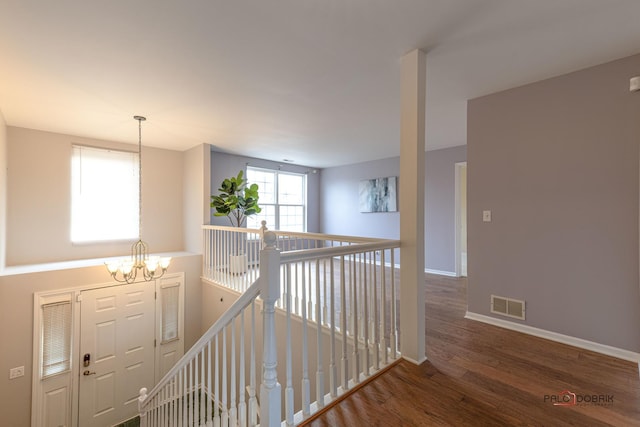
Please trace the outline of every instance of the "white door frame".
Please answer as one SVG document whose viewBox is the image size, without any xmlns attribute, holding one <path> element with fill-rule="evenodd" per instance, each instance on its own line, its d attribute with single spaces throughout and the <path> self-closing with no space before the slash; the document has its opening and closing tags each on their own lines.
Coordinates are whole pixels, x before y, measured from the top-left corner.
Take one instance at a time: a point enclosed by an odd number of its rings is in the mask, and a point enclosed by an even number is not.
<svg viewBox="0 0 640 427">
<path fill-rule="evenodd" d="M 454 166 L 455 168 L 455 271 L 456 277 L 460 277 L 462 274 L 462 239 L 463 237 L 461 231 L 462 222 L 461 207 L 462 206 L 461 199 L 460 189 L 462 169 L 467 167 L 467 161 L 462 162 L 456 162 Z"/>
<path fill-rule="evenodd" d="M 34 315 L 32 373 L 32 406 L 31 427 L 42 427 L 37 423 L 41 418 L 43 389 L 39 370 L 41 347 L 40 339 L 39 312 L 42 300 L 51 297 L 62 295 L 69 295 L 72 303 L 72 316 L 73 320 L 72 331 L 72 357 L 71 370 L 72 382 L 70 391 L 71 395 L 67 397 L 71 403 L 71 427 L 78 427 L 79 401 L 78 395 L 80 370 L 82 369 L 80 362 L 80 312 L 79 305 L 81 292 L 100 288 L 116 286 L 126 286 L 126 284 L 108 282 L 96 284 L 83 285 L 76 287 L 34 293 Z M 185 276 L 184 271 L 167 275 L 155 281 L 149 282 L 150 286 L 155 286 L 156 292 L 161 281 L 179 279 L 182 283 L 181 304 L 180 316 L 181 324 L 184 325 L 184 286 Z M 156 353 L 154 359 L 154 363 L 159 357 L 160 346 L 156 346 Z M 184 340 L 184 326 L 181 327 L 182 340 Z M 160 316 L 156 316 L 156 325 L 159 320 Z M 160 337 L 156 336 L 156 340 L 160 341 Z M 154 330 L 159 331 L 158 326 Z"/>
</svg>

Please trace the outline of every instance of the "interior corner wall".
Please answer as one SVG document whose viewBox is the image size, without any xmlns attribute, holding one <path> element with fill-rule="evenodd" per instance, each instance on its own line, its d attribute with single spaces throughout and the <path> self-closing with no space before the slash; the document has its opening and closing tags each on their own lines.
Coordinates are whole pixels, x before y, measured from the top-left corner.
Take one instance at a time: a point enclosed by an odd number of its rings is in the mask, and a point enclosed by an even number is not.
<svg viewBox="0 0 640 427">
<path fill-rule="evenodd" d="M 202 225 L 210 222 L 209 208 L 210 186 L 210 144 L 200 144 L 188 150 L 183 153 L 183 169 L 184 173 L 183 188 L 183 205 L 185 248 L 188 251 L 194 253 L 202 253 Z"/>
<path fill-rule="evenodd" d="M 396 157 L 361 163 L 323 169 L 320 188 L 321 226 L 321 233 L 395 239 L 399 239 L 400 212 L 366 213 L 360 212 L 358 202 L 360 181 L 379 177 L 398 176 L 398 187 L 402 185 L 402 177 L 399 158 Z M 425 268 L 454 274 L 455 270 L 455 163 L 466 161 L 466 145 L 443 149 L 426 151 L 425 159 Z"/>
<path fill-rule="evenodd" d="M 6 265 L 9 266 L 114 256 L 129 253 L 131 242 L 86 244 L 75 245 L 70 242 L 71 189 L 70 178 L 71 147 L 73 143 L 109 148 L 137 151 L 137 146 L 110 141 L 98 140 L 8 126 L 7 131 L 7 159 L 8 164 Z M 143 146 L 143 238 L 155 252 L 173 252 L 183 250 L 183 173 L 182 152 Z M 111 205 L 118 200 L 104 200 Z"/>
<path fill-rule="evenodd" d="M 490 298 L 492 294 L 526 301 L 526 325 L 635 352 L 640 351 L 640 303 L 638 269 L 640 94 L 629 93 L 629 78 L 640 73 L 640 54 L 551 79 L 468 101 L 468 311 L 490 316 Z M 492 210 L 492 222 L 482 222 L 482 210 Z"/>
<path fill-rule="evenodd" d="M 319 199 L 321 170 L 316 168 L 305 166 L 285 163 L 281 164 L 273 161 L 241 156 L 225 153 L 215 151 L 211 151 L 211 166 L 210 170 L 211 182 L 211 193 L 215 195 L 223 180 L 232 176 L 236 176 L 240 170 L 246 170 L 246 166 L 277 170 L 302 174 L 306 174 L 307 178 L 307 232 L 319 232 L 320 212 Z M 213 211 L 211 208 L 211 225 L 227 226 L 231 225 L 229 221 L 226 217 L 212 217 Z M 271 227 L 268 223 L 266 227 Z"/>
<path fill-rule="evenodd" d="M 6 232 L 7 210 L 7 191 L 8 187 L 7 180 L 7 170 L 8 164 L 7 155 L 7 128 L 5 120 L 1 110 L 0 111 L 0 272 L 4 269 L 6 260 Z"/>
</svg>

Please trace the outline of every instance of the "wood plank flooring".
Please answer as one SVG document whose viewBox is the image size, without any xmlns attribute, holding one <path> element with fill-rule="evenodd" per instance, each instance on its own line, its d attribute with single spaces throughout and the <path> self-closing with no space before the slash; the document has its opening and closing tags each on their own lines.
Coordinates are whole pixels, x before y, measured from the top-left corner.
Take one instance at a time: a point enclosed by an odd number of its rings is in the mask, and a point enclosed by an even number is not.
<svg viewBox="0 0 640 427">
<path fill-rule="evenodd" d="M 636 364 L 466 319 L 466 279 L 426 275 L 426 341 L 428 361 L 419 366 L 403 361 L 305 425 L 311 426 L 607 426 L 640 426 L 640 381 Z M 564 397 L 561 393 L 567 390 L 577 395 L 578 404 L 573 406 L 558 406 L 553 404 L 551 396 Z M 596 397 L 599 403 L 588 402 Z"/>
</svg>

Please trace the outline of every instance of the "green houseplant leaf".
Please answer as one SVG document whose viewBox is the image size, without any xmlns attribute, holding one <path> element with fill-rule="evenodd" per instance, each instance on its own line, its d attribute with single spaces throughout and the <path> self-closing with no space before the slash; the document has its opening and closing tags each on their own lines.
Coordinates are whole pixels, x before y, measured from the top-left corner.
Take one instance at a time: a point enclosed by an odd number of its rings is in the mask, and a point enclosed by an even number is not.
<svg viewBox="0 0 640 427">
<path fill-rule="evenodd" d="M 241 169 L 236 176 L 224 179 L 221 184 L 218 190 L 219 194 L 211 196 L 211 201 L 210 206 L 215 209 L 214 216 L 227 216 L 233 226 L 240 227 L 244 224 L 247 217 L 262 212 L 258 204 L 259 196 L 258 191 L 259 187 L 256 183 L 249 185 L 244 178 L 244 173 Z"/>
</svg>

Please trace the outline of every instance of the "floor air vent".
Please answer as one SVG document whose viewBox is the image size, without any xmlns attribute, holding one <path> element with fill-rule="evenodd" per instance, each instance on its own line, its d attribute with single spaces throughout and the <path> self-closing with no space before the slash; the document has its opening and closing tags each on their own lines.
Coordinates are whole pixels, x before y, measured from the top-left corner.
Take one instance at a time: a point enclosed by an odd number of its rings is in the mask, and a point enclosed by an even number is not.
<svg viewBox="0 0 640 427">
<path fill-rule="evenodd" d="M 491 298 L 491 311 L 492 313 L 519 319 L 525 320 L 525 302 L 518 300 L 492 295 Z"/>
</svg>

